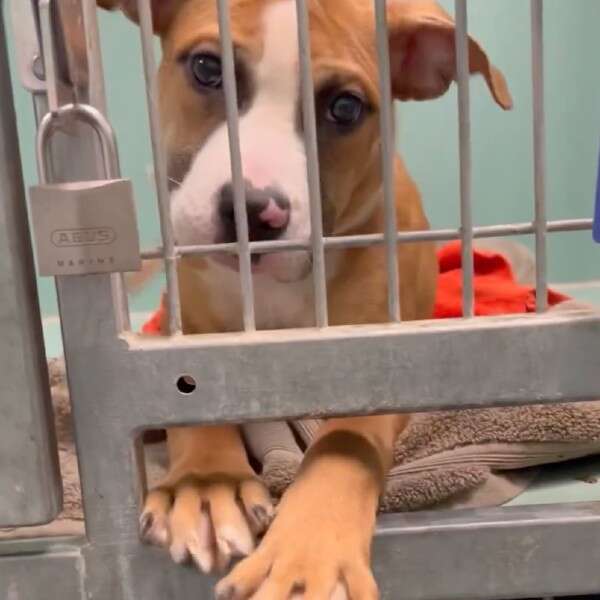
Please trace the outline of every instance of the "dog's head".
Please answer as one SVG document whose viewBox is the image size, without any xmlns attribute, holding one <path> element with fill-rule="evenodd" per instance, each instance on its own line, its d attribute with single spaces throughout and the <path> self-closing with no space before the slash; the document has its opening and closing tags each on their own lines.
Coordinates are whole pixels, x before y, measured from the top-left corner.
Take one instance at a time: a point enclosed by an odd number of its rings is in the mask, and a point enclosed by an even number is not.
<svg viewBox="0 0 600 600">
<path fill-rule="evenodd" d="M 309 200 L 303 130 L 295 0 L 230 0 L 232 35 L 234 39 L 242 166 L 245 183 L 250 240 L 293 239 L 307 240 L 310 236 Z M 216 0 L 152 0 L 155 31 L 162 37 L 163 57 L 160 69 L 160 100 L 163 134 L 169 158 L 170 179 L 173 183 L 172 218 L 178 243 L 186 245 L 235 241 L 236 237 L 230 160 Z M 379 96 L 373 6 L 372 0 L 309 0 L 312 66 L 314 83 L 325 232 L 332 235 L 354 231 L 367 221 L 380 200 Z M 391 0 L 388 4 L 389 40 L 393 94 L 399 100 L 424 100 L 442 96 L 456 77 L 453 20 L 434 2 L 426 0 Z M 281 280 L 299 279 L 307 274 L 310 259 L 303 251 L 262 256 L 254 267 Z M 503 77 L 490 63 L 482 48 L 473 40 L 469 40 L 470 70 L 483 76 L 496 103 L 507 109 L 512 101 Z M 107 7 L 119 6 L 136 21 L 135 0 L 98 0 Z"/>
</svg>

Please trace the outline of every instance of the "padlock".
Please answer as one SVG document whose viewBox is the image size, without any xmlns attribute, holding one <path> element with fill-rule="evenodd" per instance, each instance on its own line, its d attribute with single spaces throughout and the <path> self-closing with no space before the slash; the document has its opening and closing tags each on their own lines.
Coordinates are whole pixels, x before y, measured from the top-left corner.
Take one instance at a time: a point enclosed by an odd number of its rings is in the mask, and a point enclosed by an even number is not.
<svg viewBox="0 0 600 600">
<path fill-rule="evenodd" d="M 57 276 L 108 273 L 119 273 L 141 270 L 141 262 L 139 236 L 131 181 L 120 177 L 117 149 L 113 131 L 105 117 L 94 107 L 84 104 L 68 104 L 46 114 L 40 122 L 37 141 L 37 155 L 40 185 L 30 187 L 30 208 L 38 271 L 41 276 Z M 57 126 L 67 119 L 75 119 L 87 123 L 99 137 L 106 180 L 61 183 L 52 183 L 49 176 L 47 148 Z"/>
</svg>

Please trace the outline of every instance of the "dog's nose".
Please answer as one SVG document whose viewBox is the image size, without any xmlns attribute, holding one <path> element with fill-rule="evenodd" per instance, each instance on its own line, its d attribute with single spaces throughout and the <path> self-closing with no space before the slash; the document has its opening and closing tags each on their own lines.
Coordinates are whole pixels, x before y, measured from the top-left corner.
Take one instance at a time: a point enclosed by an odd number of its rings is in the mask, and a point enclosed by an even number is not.
<svg viewBox="0 0 600 600">
<path fill-rule="evenodd" d="M 247 184 L 245 189 L 246 207 L 248 222 L 249 241 L 261 241 L 274 240 L 280 237 L 288 226 L 290 215 L 290 201 L 284 194 L 275 188 L 270 187 L 259 189 Z M 237 236 L 235 223 L 234 196 L 232 183 L 228 183 L 221 188 L 218 207 L 221 224 L 223 228 L 224 242 L 237 242 Z"/>
</svg>

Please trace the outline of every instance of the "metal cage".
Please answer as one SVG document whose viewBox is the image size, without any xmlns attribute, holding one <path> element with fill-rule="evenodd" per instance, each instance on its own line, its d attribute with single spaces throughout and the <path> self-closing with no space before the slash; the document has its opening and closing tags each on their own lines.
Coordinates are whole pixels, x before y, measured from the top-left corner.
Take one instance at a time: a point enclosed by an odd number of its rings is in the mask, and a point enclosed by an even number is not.
<svg viewBox="0 0 600 600">
<path fill-rule="evenodd" d="M 395 227 L 392 120 L 385 0 L 375 0 L 381 96 L 382 167 L 387 226 L 382 235 L 325 237 L 322 230 L 307 0 L 296 0 L 312 230 L 311 242 L 249 242 L 246 218 L 236 218 L 238 243 L 212 246 L 177 247 L 170 224 L 166 165 L 161 142 L 149 1 L 138 1 L 163 247 L 143 252 L 143 258 L 162 258 L 166 271 L 170 337 L 146 339 L 131 332 L 120 276 L 92 275 L 56 278 L 76 433 L 86 521 L 86 538 L 0 542 L 0 592 L 6 599 L 46 597 L 115 599 L 211 598 L 213 580 L 173 564 L 160 551 L 138 543 L 138 516 L 145 485 L 140 460 L 140 432 L 149 427 L 340 415 L 589 400 L 600 396 L 600 317 L 592 312 L 546 313 L 546 238 L 549 233 L 591 229 L 591 219 L 546 220 L 542 0 L 531 0 L 535 179 L 535 219 L 531 222 L 474 227 L 471 218 L 471 171 L 466 0 L 455 0 L 460 139 L 461 227 L 452 229 L 398 233 Z M 390 515 L 381 518 L 374 546 L 374 566 L 384 599 L 500 598 L 599 592 L 600 586 L 600 504 L 579 504 L 551 506 Z M 0 20 L 0 218 L 0 228 L 20 232 L 18 245 L 1 231 L 0 252 L 0 307 L 20 316 L 13 333 L 0 339 L 2 415 L 0 426 L 0 482 L 21 485 L 19 494 L 2 494 L 0 521 L 3 525 L 24 525 L 51 520 L 58 510 L 60 492 L 43 359 L 26 214 L 5 37 Z M 56 48 L 75 53 L 50 7 L 59 3 L 77 21 L 84 78 L 71 81 L 76 102 L 106 111 L 94 0 L 41 0 L 30 15 L 28 3 L 17 0 L 33 54 L 44 55 L 46 81 L 34 80 L 30 87 L 39 124 L 65 103 L 65 81 L 60 81 Z M 462 239 L 464 275 L 462 320 L 402 323 L 396 246 L 410 241 Z M 536 235 L 537 315 L 473 318 L 473 270 L 471 251 L 474 238 L 529 234 Z M 240 258 L 244 333 L 203 336 L 182 336 L 176 262 L 181 255 L 235 252 Z M 343 328 L 328 326 L 324 253 L 328 249 L 372 244 L 385 244 L 388 268 L 389 324 Z M 272 332 L 255 330 L 250 254 L 302 248 L 312 251 L 316 328 Z M 76 126 L 71 136 L 51 143 L 55 182 L 102 178 L 98 146 L 87 127 Z M 245 212 L 232 46 L 227 0 L 218 0 L 236 217 Z M 34 444 L 14 432 L 24 418 L 35 425 Z M 175 383 L 182 374 L 195 378 L 195 392 L 181 395 Z M 10 358 L 26 356 L 27 371 L 19 375 Z M 7 388 L 4 367 L 21 381 Z M 16 273 L 22 282 L 18 287 L 5 283 Z M 26 391 L 21 404 L 11 399 Z"/>
</svg>

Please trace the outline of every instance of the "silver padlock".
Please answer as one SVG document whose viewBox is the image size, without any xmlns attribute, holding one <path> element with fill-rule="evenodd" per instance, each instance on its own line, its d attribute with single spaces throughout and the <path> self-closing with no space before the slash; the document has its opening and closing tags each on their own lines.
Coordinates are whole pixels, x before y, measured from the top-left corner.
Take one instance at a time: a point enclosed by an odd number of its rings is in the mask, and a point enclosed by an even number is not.
<svg viewBox="0 0 600 600">
<path fill-rule="evenodd" d="M 38 270 L 41 276 L 56 276 L 127 272 L 141 270 L 140 245 L 132 186 L 131 181 L 121 178 L 116 144 L 112 128 L 100 111 L 87 104 L 68 104 L 46 114 L 39 125 L 37 144 L 37 156 L 40 185 L 30 187 L 30 207 Z M 100 140 L 105 176 L 105 180 L 62 183 L 53 184 L 49 174 L 48 145 L 58 125 L 74 119 L 86 123 L 96 132 Z"/>
</svg>

